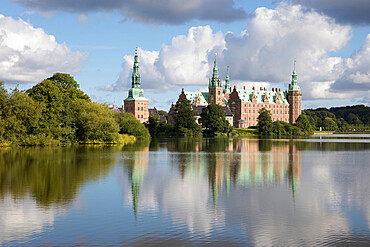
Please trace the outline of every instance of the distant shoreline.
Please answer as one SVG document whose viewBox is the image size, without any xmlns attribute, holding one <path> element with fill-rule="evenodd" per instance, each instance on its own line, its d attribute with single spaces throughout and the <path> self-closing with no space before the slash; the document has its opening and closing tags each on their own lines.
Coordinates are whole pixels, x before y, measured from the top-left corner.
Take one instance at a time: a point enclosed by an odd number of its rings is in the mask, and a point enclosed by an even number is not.
<svg viewBox="0 0 370 247">
<path fill-rule="evenodd" d="M 313 136 L 314 135 L 325 135 L 340 134 L 349 134 L 347 135 L 356 134 L 370 134 L 370 132 L 363 131 L 359 132 L 361 131 L 357 132 L 337 132 L 331 131 L 333 132 L 314 132 Z"/>
</svg>

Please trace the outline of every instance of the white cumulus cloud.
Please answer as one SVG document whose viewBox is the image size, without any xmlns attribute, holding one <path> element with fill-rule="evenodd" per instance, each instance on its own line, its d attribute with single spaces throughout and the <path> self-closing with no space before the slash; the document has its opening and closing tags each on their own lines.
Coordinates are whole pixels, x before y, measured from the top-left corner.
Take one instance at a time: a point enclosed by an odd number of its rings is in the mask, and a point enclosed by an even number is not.
<svg viewBox="0 0 370 247">
<path fill-rule="evenodd" d="M 352 30 L 350 26 L 338 24 L 332 18 L 313 11 L 308 11 L 300 5 L 290 5 L 283 1 L 274 10 L 263 7 L 256 9 L 253 16 L 240 34 L 215 32 L 208 26 L 191 27 L 186 35 L 180 35 L 173 38 L 171 44 L 165 45 L 158 51 L 147 51 L 139 48 L 140 69 L 142 77 L 142 87 L 149 90 L 158 91 L 189 85 L 207 86 L 208 80 L 211 76 L 214 57 L 214 53 L 218 53 L 217 58 L 221 79 L 226 77 L 226 67 L 230 65 L 230 77 L 233 83 L 242 83 L 265 82 L 272 87 L 274 83 L 290 83 L 294 60 L 296 61 L 299 83 L 302 89 L 304 99 L 340 98 L 363 97 L 364 89 L 368 87 L 370 73 L 369 69 L 370 37 L 367 38 L 362 48 L 349 58 L 330 56 L 330 52 L 336 52 L 342 49 L 352 37 Z M 131 86 L 131 76 L 133 56 L 124 55 L 123 69 L 118 80 L 113 84 L 100 88 L 106 90 L 125 90 Z M 346 79 L 345 86 L 350 87 L 357 85 L 351 90 L 333 90 L 339 86 L 342 77 Z"/>
<path fill-rule="evenodd" d="M 16 20 L 11 17 L 6 17 L 0 14 L 0 80 L 7 82 L 14 82 L 18 83 L 29 82 L 37 82 L 57 72 L 77 73 L 80 69 L 83 62 L 87 56 L 87 53 L 81 52 L 73 52 L 68 48 L 66 44 L 62 44 L 58 43 L 53 35 L 48 35 L 43 29 L 33 27 L 30 23 L 20 19 Z"/>
</svg>

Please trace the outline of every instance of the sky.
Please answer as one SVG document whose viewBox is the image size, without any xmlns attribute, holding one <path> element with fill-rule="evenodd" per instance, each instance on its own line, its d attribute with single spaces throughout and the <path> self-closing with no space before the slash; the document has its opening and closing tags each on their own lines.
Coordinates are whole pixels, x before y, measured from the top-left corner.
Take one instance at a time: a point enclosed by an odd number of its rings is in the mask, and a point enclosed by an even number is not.
<svg viewBox="0 0 370 247">
<path fill-rule="evenodd" d="M 71 74 L 93 101 L 121 106 L 131 86 L 131 75 L 136 46 L 139 58 L 141 85 L 149 102 L 149 106 L 168 111 L 172 102 L 176 102 L 183 87 L 188 91 L 200 91 L 207 90 L 209 79 L 212 75 L 213 62 L 216 56 L 221 79 L 225 79 L 228 66 L 232 87 L 259 87 L 288 89 L 295 60 L 299 83 L 303 95 L 302 108 L 332 107 L 361 104 L 370 105 L 370 0 L 362 0 L 181 0 L 1 0 L 0 11 L 0 79 L 10 89 L 14 88 L 27 89 L 58 72 Z"/>
</svg>

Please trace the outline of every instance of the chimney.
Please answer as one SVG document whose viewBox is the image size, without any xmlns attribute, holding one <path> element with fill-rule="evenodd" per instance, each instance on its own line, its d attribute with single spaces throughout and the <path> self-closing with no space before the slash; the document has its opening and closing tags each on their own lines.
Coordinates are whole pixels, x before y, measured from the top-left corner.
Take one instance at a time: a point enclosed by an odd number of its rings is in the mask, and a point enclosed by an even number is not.
<svg viewBox="0 0 370 247">
<path fill-rule="evenodd" d="M 184 88 L 182 88 L 182 93 L 184 93 Z"/>
<path fill-rule="evenodd" d="M 264 86 L 264 91 L 266 91 L 266 88 Z"/>
<path fill-rule="evenodd" d="M 260 87 L 260 91 L 264 90 L 262 89 L 264 88 Z"/>
<path fill-rule="evenodd" d="M 281 89 L 279 87 L 279 92 L 281 92 Z"/>
<path fill-rule="evenodd" d="M 272 88 L 273 93 L 274 92 L 274 88 Z"/>
<path fill-rule="evenodd" d="M 245 91 L 245 86 L 243 88 Z"/>
</svg>

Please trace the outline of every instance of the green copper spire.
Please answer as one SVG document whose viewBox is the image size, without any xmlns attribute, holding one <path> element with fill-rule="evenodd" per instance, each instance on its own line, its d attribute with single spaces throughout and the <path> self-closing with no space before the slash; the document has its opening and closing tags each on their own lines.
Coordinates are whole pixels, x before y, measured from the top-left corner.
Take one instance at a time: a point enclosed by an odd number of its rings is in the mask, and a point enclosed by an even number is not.
<svg viewBox="0 0 370 247">
<path fill-rule="evenodd" d="M 139 71 L 138 57 L 137 52 L 137 47 L 135 50 L 134 65 L 133 65 L 132 82 L 132 88 L 140 88 L 141 78 Z"/>
<path fill-rule="evenodd" d="M 219 78 L 218 68 L 217 65 L 216 55 L 215 53 L 215 57 L 213 70 L 212 79 L 210 79 L 209 83 L 209 87 L 222 87 L 221 80 Z"/>
<path fill-rule="evenodd" d="M 224 93 L 229 94 L 230 92 L 230 86 L 229 71 L 229 65 L 227 68 L 227 75 L 225 81 L 225 86 Z"/>
<path fill-rule="evenodd" d="M 293 71 L 291 84 L 289 88 L 289 91 L 300 91 L 300 88 L 297 83 L 297 78 L 296 69 L 295 67 L 296 61 L 294 61 L 294 69 Z"/>
<path fill-rule="evenodd" d="M 136 47 L 135 53 L 133 69 L 132 76 L 132 88 L 129 89 L 128 96 L 125 100 L 147 100 L 144 96 L 144 91 L 141 87 L 141 77 L 139 71 L 139 65 L 138 60 L 137 49 Z"/>
</svg>

